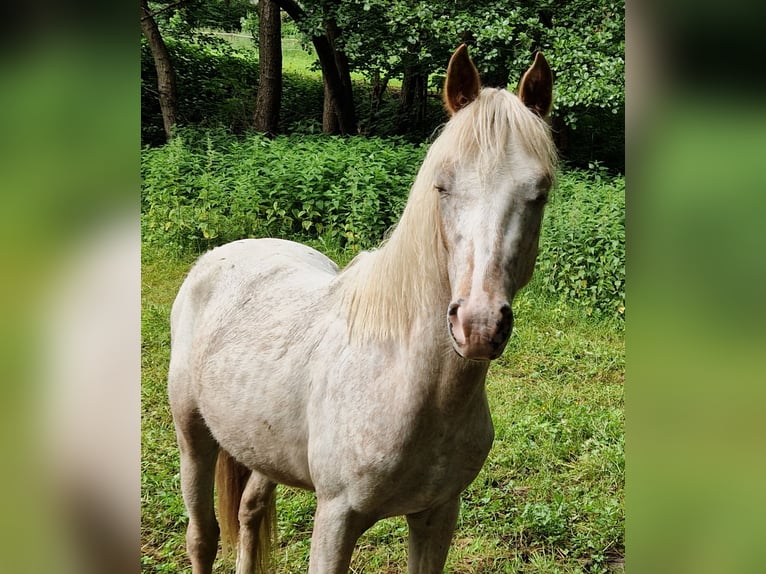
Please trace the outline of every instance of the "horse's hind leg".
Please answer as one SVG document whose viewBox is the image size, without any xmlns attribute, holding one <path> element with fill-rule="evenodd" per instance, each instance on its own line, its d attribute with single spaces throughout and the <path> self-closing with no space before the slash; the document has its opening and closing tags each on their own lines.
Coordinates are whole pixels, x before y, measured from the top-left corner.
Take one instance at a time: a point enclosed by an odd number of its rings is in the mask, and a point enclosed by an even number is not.
<svg viewBox="0 0 766 574">
<path fill-rule="evenodd" d="M 460 500 L 459 496 L 439 506 L 416 514 L 407 515 L 409 529 L 408 574 L 437 574 L 443 572 L 450 544 L 454 531 L 459 511 Z"/>
<path fill-rule="evenodd" d="M 174 411 L 174 419 L 180 452 L 181 484 L 183 497 L 189 516 L 186 538 L 187 550 L 191 561 L 193 574 L 210 574 L 217 553 L 219 529 L 215 516 L 213 499 L 215 468 L 219 446 L 210 433 L 201 416 L 196 410 L 185 410 L 181 412 Z"/>
<path fill-rule="evenodd" d="M 254 574 L 268 571 L 272 538 L 276 526 L 275 483 L 254 470 L 250 476 L 243 492 L 238 513 L 240 526 L 237 556 L 237 574 Z"/>
</svg>

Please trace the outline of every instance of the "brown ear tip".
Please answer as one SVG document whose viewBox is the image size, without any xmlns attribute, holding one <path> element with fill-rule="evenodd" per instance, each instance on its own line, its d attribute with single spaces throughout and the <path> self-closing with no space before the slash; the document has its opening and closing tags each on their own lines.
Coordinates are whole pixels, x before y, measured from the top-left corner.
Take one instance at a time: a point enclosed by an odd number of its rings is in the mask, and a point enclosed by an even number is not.
<svg viewBox="0 0 766 574">
<path fill-rule="evenodd" d="M 545 117 L 550 113 L 552 105 L 552 97 L 553 73 L 541 50 L 536 50 L 534 56 L 534 62 L 523 76 L 519 83 L 518 92 L 519 96 L 526 106 L 541 117 Z"/>
</svg>

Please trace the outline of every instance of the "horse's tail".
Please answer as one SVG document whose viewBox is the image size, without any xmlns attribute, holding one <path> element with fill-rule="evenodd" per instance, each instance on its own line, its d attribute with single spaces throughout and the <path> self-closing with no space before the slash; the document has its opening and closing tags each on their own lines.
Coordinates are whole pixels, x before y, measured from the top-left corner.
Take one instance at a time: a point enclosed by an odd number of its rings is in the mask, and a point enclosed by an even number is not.
<svg viewBox="0 0 766 574">
<path fill-rule="evenodd" d="M 218 458 L 215 477 L 218 499 L 219 521 L 224 556 L 230 554 L 236 549 L 239 532 L 239 509 L 242 497 L 251 471 L 246 467 L 238 462 L 225 450 L 221 449 Z M 272 542 L 276 533 L 276 505 L 275 492 L 273 488 L 266 504 L 266 508 L 257 533 L 256 554 L 257 565 L 256 570 L 257 574 L 268 572 L 270 560 Z"/>
</svg>

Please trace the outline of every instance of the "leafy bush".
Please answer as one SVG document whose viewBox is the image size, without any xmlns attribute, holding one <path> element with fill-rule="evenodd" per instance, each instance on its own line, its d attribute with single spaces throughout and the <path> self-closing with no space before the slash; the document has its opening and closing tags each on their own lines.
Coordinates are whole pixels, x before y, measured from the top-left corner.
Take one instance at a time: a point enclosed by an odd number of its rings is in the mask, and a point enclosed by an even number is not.
<svg viewBox="0 0 766 574">
<path fill-rule="evenodd" d="M 251 126 L 258 85 L 258 56 L 252 51 L 235 50 L 225 41 L 211 37 L 192 42 L 170 38 L 165 39 L 175 67 L 177 82 L 178 124 L 184 126 L 223 127 L 234 133 L 244 133 Z M 311 134 L 321 132 L 324 91 L 321 76 L 283 71 L 283 90 L 280 111 L 280 129 L 285 133 Z M 398 125 L 399 102 L 397 89 L 389 89 L 379 110 L 372 112 L 370 85 L 354 80 L 353 89 L 361 133 L 383 136 L 393 136 Z M 154 63 L 146 41 L 142 40 L 141 80 L 142 144 L 159 145 L 166 142 L 158 98 Z M 436 97 L 428 101 L 427 119 L 424 125 L 403 136 L 412 141 L 421 141 L 432 133 L 437 126 L 445 121 L 443 106 Z"/>
<path fill-rule="evenodd" d="M 312 133 L 321 133 L 324 90 L 321 78 L 293 73 L 283 73 L 283 87 L 280 108 L 280 128 L 284 133 Z M 307 131 L 307 126 L 314 126 Z"/>
<path fill-rule="evenodd" d="M 425 146 L 410 144 L 400 138 L 343 138 L 318 135 L 284 136 L 270 139 L 257 135 L 235 138 L 221 129 L 208 131 L 184 129 L 169 145 L 142 150 L 142 230 L 146 241 L 185 251 L 200 251 L 246 236 L 269 236 L 320 242 L 332 249 L 356 250 L 376 246 L 401 214 L 410 187 L 425 154 Z M 535 277 L 543 288 L 554 295 L 582 305 L 589 314 L 623 316 L 625 309 L 624 178 L 607 176 L 602 167 L 595 166 L 590 170 L 562 172 L 545 216 Z"/>
<path fill-rule="evenodd" d="M 536 275 L 549 292 L 580 303 L 589 314 L 624 315 L 625 309 L 625 183 L 623 177 L 608 177 L 603 168 L 593 164 L 590 171 L 574 170 L 561 175 L 546 212 L 540 244 Z"/>
<path fill-rule="evenodd" d="M 166 38 L 177 75 L 178 121 L 180 125 L 204 127 L 222 126 L 234 133 L 243 133 L 251 126 L 258 84 L 258 62 L 256 52 L 249 50 L 236 50 L 227 42 L 219 38 L 197 34 L 194 41 Z M 564 160 L 570 165 L 584 167 L 590 162 L 598 161 L 620 172 L 624 170 L 624 101 L 616 100 L 614 94 L 597 105 L 571 97 L 564 87 L 557 82 L 556 109 L 554 113 L 554 133 Z M 320 133 L 321 129 L 324 91 L 320 76 L 284 70 L 283 75 L 283 95 L 280 110 L 280 128 L 283 133 Z M 388 87 L 379 106 L 373 104 L 372 88 L 367 82 L 353 81 L 353 88 L 360 133 L 384 137 L 393 136 L 401 129 L 399 87 Z M 164 143 L 165 138 L 158 100 L 154 63 L 146 42 L 142 40 L 141 80 L 142 144 L 158 145 Z M 413 143 L 427 138 L 446 119 L 441 101 L 434 93 L 427 98 L 424 122 L 408 125 L 408 132 L 401 135 Z M 591 90 L 591 100 L 601 93 L 605 81 L 577 89 L 579 95 Z M 441 84 L 442 76 L 435 76 L 437 85 Z M 525 55 L 524 67 L 530 63 Z"/>
<path fill-rule="evenodd" d="M 142 173 L 144 188 L 142 199 L 143 234 L 147 241 L 164 243 L 182 249 L 202 250 L 246 236 L 269 236 L 321 241 L 353 249 L 369 247 L 379 242 L 385 231 L 395 222 L 403 207 L 411 183 L 426 149 L 395 139 L 340 138 L 315 135 L 282 137 L 271 139 L 256 135 L 240 139 L 226 135 L 222 130 L 202 131 L 182 130 L 172 142 L 161 148 L 145 148 L 142 155 Z"/>
<path fill-rule="evenodd" d="M 205 42 L 189 42 L 167 38 L 166 43 L 175 67 L 177 90 L 177 117 L 180 125 L 223 126 L 234 132 L 242 132 L 251 124 L 258 80 L 258 69 L 257 58 L 250 52 L 236 51 L 225 41 L 208 37 Z M 153 60 L 146 41 L 142 40 L 141 102 L 142 112 L 142 142 L 152 144 L 164 143 L 161 115 L 157 95 L 156 74 Z"/>
</svg>

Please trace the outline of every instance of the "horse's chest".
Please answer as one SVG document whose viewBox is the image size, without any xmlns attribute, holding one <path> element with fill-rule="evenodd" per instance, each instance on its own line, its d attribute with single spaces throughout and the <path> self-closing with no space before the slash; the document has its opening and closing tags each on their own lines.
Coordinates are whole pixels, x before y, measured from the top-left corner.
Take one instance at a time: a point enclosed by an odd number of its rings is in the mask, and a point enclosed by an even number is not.
<svg viewBox="0 0 766 574">
<path fill-rule="evenodd" d="M 333 465 L 323 463 L 316 465 L 315 469 L 321 476 L 314 477 L 319 490 L 324 482 L 344 485 L 356 508 L 367 508 L 370 512 L 382 515 L 407 514 L 425 509 L 455 496 L 471 483 L 482 467 L 493 441 L 493 428 L 485 402 L 478 401 L 476 407 L 465 412 L 456 420 L 449 420 L 438 412 L 401 412 L 397 415 L 387 412 L 379 412 L 363 421 L 357 420 L 351 428 L 341 424 L 332 441 L 332 455 L 328 449 L 324 462 L 334 459 Z"/>
<path fill-rule="evenodd" d="M 492 445 L 493 433 L 491 419 L 480 410 L 470 423 L 462 426 L 446 424 L 435 425 L 431 429 L 423 428 L 418 436 L 413 437 L 412 446 L 403 453 L 400 463 L 401 474 L 396 480 L 405 501 L 411 498 L 411 503 L 427 506 L 431 499 L 453 496 L 467 487 L 474 479 L 481 469 Z"/>
<path fill-rule="evenodd" d="M 426 360 L 413 360 L 392 349 L 387 352 L 368 353 L 363 367 L 341 354 L 332 375 L 315 382 L 308 412 L 309 430 L 309 462 L 313 479 L 319 496 L 324 489 L 330 497 L 341 493 L 350 498 L 357 509 L 367 508 L 371 514 L 405 514 L 418 511 L 455 496 L 473 480 L 483 465 L 493 440 L 493 429 L 484 387 L 486 366 L 459 369 Z"/>
</svg>

